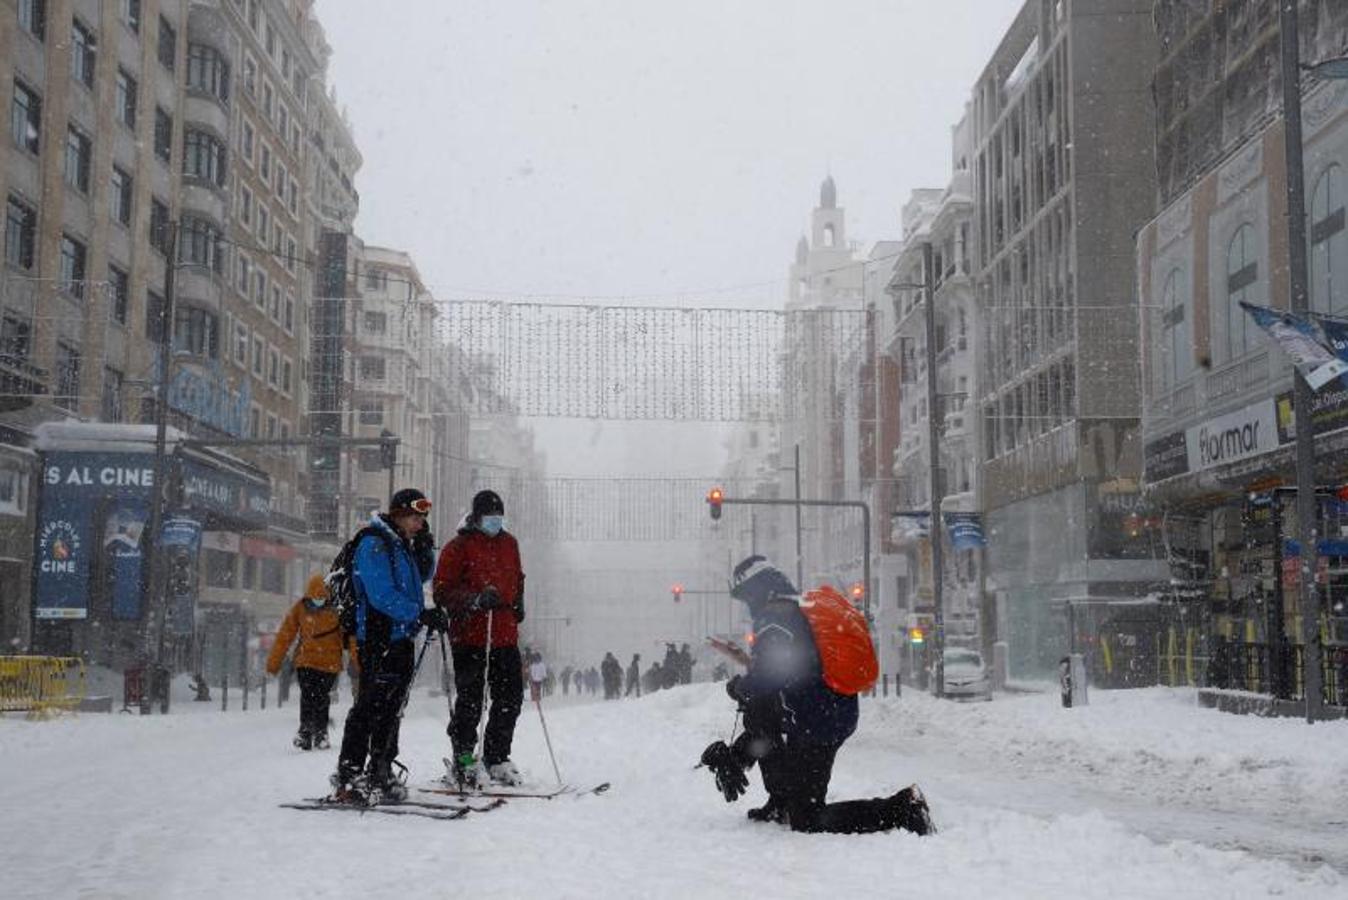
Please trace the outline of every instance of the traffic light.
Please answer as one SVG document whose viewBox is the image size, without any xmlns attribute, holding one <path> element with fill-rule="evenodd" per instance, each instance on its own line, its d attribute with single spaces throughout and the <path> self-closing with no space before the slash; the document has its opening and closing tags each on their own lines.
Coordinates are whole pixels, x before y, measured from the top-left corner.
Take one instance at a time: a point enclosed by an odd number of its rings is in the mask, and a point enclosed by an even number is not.
<svg viewBox="0 0 1348 900">
<path fill-rule="evenodd" d="M 169 578 L 169 593 L 175 596 L 186 596 L 191 594 L 194 581 L 193 561 L 190 555 L 184 552 L 174 553 L 170 561 Z"/>
<path fill-rule="evenodd" d="M 719 487 L 714 487 L 709 492 L 707 496 L 707 502 L 709 506 L 710 515 L 713 520 L 720 520 L 722 511 L 722 505 L 724 498 L 723 490 Z"/>
<path fill-rule="evenodd" d="M 925 636 L 922 628 L 918 627 L 909 628 L 909 639 L 911 644 L 918 645 L 924 644 Z"/>
<path fill-rule="evenodd" d="M 677 583 L 672 586 L 671 591 L 674 602 L 676 603 L 680 602 L 684 591 L 683 585 Z"/>
<path fill-rule="evenodd" d="M 396 466 L 398 451 L 398 446 L 395 435 L 387 429 L 383 429 L 380 436 L 381 440 L 379 449 L 382 468 L 391 469 Z"/>
<path fill-rule="evenodd" d="M 856 582 L 851 585 L 849 593 L 853 602 L 860 602 L 863 600 L 865 593 L 864 585 L 860 582 Z"/>
</svg>

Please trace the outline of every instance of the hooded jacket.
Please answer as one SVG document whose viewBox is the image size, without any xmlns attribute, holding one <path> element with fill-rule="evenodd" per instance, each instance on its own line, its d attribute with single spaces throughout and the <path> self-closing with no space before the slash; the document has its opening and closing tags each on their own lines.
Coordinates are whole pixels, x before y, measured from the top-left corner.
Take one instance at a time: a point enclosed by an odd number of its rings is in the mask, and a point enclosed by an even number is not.
<svg viewBox="0 0 1348 900">
<path fill-rule="evenodd" d="M 491 615 L 491 647 L 517 646 L 518 640 L 518 624 L 523 618 L 523 594 L 524 580 L 518 544 L 514 536 L 505 530 L 491 537 L 472 524 L 465 524 L 441 551 L 433 582 L 434 603 L 445 608 L 451 618 L 450 633 L 451 644 L 458 646 L 486 647 L 488 615 L 485 611 L 468 611 L 472 599 L 490 585 L 500 594 L 502 605 Z"/>
<path fill-rule="evenodd" d="M 387 535 L 368 534 L 359 541 L 354 554 L 353 572 L 357 595 L 364 601 L 356 606 L 356 639 L 363 644 L 369 640 L 390 642 L 414 637 L 419 629 L 419 617 L 423 607 L 423 576 L 409 544 L 383 515 L 374 515 L 370 527 L 383 530 Z"/>
<path fill-rule="evenodd" d="M 272 675 L 277 674 L 292 643 L 298 638 L 298 646 L 295 653 L 294 664 L 296 668 L 306 668 L 334 674 L 341 672 L 343 645 L 337 612 L 329 605 L 315 606 L 310 597 L 305 597 L 296 602 L 289 611 L 277 633 L 267 660 L 267 672 Z M 356 659 L 356 642 L 352 636 L 346 647 L 352 661 Z"/>
</svg>

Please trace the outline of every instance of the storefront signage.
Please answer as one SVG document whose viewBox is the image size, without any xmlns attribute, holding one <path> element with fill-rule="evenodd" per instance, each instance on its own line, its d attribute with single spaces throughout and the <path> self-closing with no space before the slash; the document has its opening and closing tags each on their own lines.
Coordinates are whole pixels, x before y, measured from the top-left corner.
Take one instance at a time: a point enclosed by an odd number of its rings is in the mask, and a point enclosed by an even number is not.
<svg viewBox="0 0 1348 900">
<path fill-rule="evenodd" d="M 1146 445 L 1145 458 L 1145 471 L 1147 482 L 1154 483 L 1189 472 L 1189 460 L 1185 432 L 1177 431 L 1150 442 Z"/>
<path fill-rule="evenodd" d="M 1266 399 L 1237 411 L 1220 416 L 1186 430 L 1186 445 L 1189 471 L 1197 472 L 1255 457 L 1277 449 L 1280 445 L 1273 399 Z"/>
<path fill-rule="evenodd" d="M 267 521 L 270 502 L 268 489 L 233 473 L 212 468 L 203 463 L 188 459 L 183 462 L 181 471 L 183 504 L 200 512 L 212 512 L 261 524 Z"/>
<path fill-rule="evenodd" d="M 1313 432 L 1317 436 L 1348 427 L 1348 390 L 1339 383 L 1311 395 L 1311 417 Z M 1280 444 L 1294 443 L 1296 427 L 1292 391 L 1278 395 L 1276 399 L 1277 420 Z"/>
<path fill-rule="evenodd" d="M 245 376 L 238 391 L 231 391 L 219 363 L 215 362 L 206 371 L 190 368 L 180 368 L 173 376 L 168 393 L 170 407 L 210 427 L 235 437 L 244 437 L 251 403 L 251 381 Z"/>
</svg>

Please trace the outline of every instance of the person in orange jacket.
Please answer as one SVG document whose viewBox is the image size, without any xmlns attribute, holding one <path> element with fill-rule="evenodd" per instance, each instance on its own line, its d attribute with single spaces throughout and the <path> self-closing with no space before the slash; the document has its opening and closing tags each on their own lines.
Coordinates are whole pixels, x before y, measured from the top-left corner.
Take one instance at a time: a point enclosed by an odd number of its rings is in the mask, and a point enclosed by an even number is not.
<svg viewBox="0 0 1348 900">
<path fill-rule="evenodd" d="M 328 733 L 330 693 L 342 666 L 344 644 L 352 665 L 358 665 L 354 636 L 344 643 L 337 611 L 328 605 L 329 593 L 321 574 L 313 574 L 308 581 L 304 597 L 293 605 L 280 627 L 267 660 L 267 673 L 277 675 L 291 645 L 298 638 L 294 665 L 301 692 L 299 730 L 292 743 L 301 750 L 329 749 Z"/>
</svg>

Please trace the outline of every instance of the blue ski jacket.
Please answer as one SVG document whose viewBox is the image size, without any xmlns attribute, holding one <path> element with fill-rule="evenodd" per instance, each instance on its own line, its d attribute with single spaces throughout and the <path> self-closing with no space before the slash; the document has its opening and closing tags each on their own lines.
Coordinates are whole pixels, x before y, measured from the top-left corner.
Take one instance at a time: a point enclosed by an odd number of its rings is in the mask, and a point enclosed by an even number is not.
<svg viewBox="0 0 1348 900">
<path fill-rule="evenodd" d="M 371 619 L 386 619 L 387 635 L 376 635 L 390 642 L 414 637 L 419 629 L 419 617 L 423 607 L 423 584 L 430 576 L 423 577 L 408 543 L 382 515 L 374 515 L 370 526 L 387 533 L 382 535 L 368 534 L 358 542 L 354 556 L 353 573 L 357 593 L 362 602 L 356 606 L 356 639 L 362 644 L 371 636 Z M 383 616 L 370 616 L 370 609 Z"/>
</svg>

